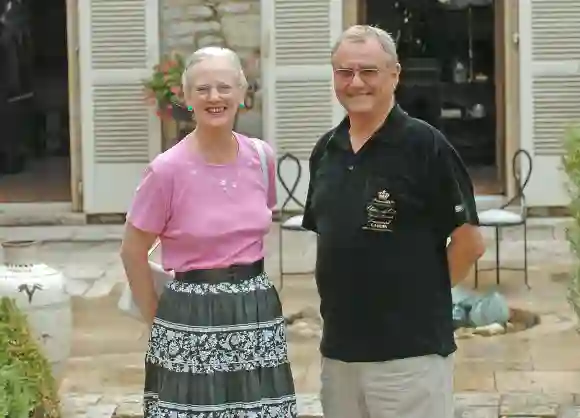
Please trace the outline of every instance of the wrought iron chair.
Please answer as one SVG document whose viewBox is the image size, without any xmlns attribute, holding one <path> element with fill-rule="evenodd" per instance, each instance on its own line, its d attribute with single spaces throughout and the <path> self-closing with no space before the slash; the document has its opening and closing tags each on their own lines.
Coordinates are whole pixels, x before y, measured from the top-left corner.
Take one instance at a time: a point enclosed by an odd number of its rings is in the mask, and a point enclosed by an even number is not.
<svg viewBox="0 0 580 418">
<path fill-rule="evenodd" d="M 476 289 L 478 286 L 478 272 L 486 270 L 496 270 L 496 284 L 500 285 L 500 269 L 511 270 L 524 271 L 524 282 L 529 290 L 528 275 L 527 244 L 527 213 L 526 200 L 524 190 L 530 179 L 533 167 L 532 158 L 528 152 L 522 149 L 520 149 L 514 153 L 512 160 L 512 173 L 517 189 L 516 195 L 498 209 L 490 209 L 478 213 L 481 227 L 488 227 L 495 228 L 495 236 L 496 258 L 495 268 L 487 269 L 480 269 L 476 261 L 475 268 L 474 284 Z M 524 264 L 523 268 L 505 267 L 500 267 L 500 229 L 514 226 L 523 226 L 524 252 Z M 521 181 L 524 167 L 519 166 L 518 163 L 522 155 L 527 161 L 527 168 L 523 183 Z M 520 208 L 519 212 L 515 212 L 508 209 L 512 204 L 519 200 Z"/>
<path fill-rule="evenodd" d="M 285 231 L 304 232 L 308 231 L 302 227 L 303 214 L 297 214 L 285 217 L 284 212 L 289 203 L 293 202 L 303 211 L 306 205 L 298 199 L 295 195 L 298 186 L 302 177 L 302 169 L 299 158 L 289 153 L 286 153 L 278 159 L 277 168 L 277 174 L 280 184 L 287 194 L 285 199 L 280 207 L 279 255 L 279 264 L 280 286 L 279 291 L 282 291 L 284 284 L 284 275 L 288 274 L 295 275 L 307 274 L 311 272 L 284 272 L 284 263 L 283 236 Z M 292 162 L 296 167 L 296 176 L 291 186 L 288 185 L 282 173 L 282 166 L 287 162 Z"/>
</svg>

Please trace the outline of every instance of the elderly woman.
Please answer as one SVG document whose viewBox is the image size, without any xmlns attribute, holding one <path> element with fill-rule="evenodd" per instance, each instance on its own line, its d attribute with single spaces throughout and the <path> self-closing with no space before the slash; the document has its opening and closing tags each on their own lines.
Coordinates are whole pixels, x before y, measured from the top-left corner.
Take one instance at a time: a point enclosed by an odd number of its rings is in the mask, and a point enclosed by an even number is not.
<svg viewBox="0 0 580 418">
<path fill-rule="evenodd" d="M 144 174 L 128 214 L 121 255 L 134 297 L 143 315 L 151 324 L 151 333 L 147 350 L 144 405 L 145 417 L 222 418 L 246 417 L 281 418 L 297 417 L 294 387 L 288 358 L 284 324 L 278 294 L 264 271 L 264 237 L 271 227 L 272 211 L 276 200 L 273 150 L 264 143 L 267 159 L 268 188 L 265 181 L 258 150 L 252 139 L 232 131 L 236 113 L 243 102 L 247 84 L 239 59 L 235 53 L 225 48 L 208 47 L 196 51 L 188 61 L 183 77 L 183 87 L 188 108 L 196 114 L 196 129 L 172 148 L 155 158 Z M 148 250 L 159 236 L 161 244 L 163 268 L 175 271 L 175 280 L 169 283 L 161 298 L 157 299 L 147 258 Z"/>
</svg>

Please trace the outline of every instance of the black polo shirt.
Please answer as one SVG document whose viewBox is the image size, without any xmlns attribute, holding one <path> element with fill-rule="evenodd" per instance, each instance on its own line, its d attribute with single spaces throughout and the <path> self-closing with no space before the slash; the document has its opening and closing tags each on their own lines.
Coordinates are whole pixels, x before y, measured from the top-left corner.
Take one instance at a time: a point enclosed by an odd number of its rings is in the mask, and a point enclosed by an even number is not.
<svg viewBox="0 0 580 418">
<path fill-rule="evenodd" d="M 355 155 L 350 144 L 348 119 L 322 137 L 315 146 L 310 159 L 310 184 L 302 226 L 319 234 L 315 277 L 321 300 L 321 312 L 324 322 L 321 352 L 326 357 L 349 362 L 384 361 L 433 354 L 447 356 L 456 350 L 453 334 L 451 288 L 446 252 L 446 240 L 455 228 L 465 223 L 478 224 L 478 220 L 471 181 L 462 161 L 455 150 L 438 130 L 424 122 L 409 116 L 399 106 L 395 106 L 383 125 Z"/>
</svg>

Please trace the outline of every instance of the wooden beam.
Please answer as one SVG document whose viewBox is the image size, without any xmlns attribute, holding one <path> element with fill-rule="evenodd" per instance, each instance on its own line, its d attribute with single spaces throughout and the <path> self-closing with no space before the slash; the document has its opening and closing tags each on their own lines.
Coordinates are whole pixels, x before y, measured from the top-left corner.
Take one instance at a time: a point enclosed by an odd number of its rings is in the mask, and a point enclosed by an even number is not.
<svg viewBox="0 0 580 418">
<path fill-rule="evenodd" d="M 82 145 L 81 122 L 81 101 L 79 57 L 79 45 L 78 0 L 66 0 L 67 41 L 68 87 L 69 132 L 70 150 L 69 148 L 70 168 L 71 196 L 72 210 L 75 212 L 83 212 L 82 169 Z"/>
</svg>

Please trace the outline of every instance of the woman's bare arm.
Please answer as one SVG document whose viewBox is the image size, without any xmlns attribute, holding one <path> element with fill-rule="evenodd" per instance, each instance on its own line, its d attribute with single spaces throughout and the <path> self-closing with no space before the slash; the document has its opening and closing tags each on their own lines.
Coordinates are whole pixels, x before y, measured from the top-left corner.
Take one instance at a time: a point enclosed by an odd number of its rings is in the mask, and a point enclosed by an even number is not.
<svg viewBox="0 0 580 418">
<path fill-rule="evenodd" d="M 146 322 L 152 324 L 156 313 L 158 300 L 153 281 L 153 276 L 148 261 L 148 252 L 157 238 L 155 234 L 149 233 L 136 228 L 127 221 L 125 228 L 124 235 L 121 247 L 121 257 L 133 296 Z"/>
</svg>

